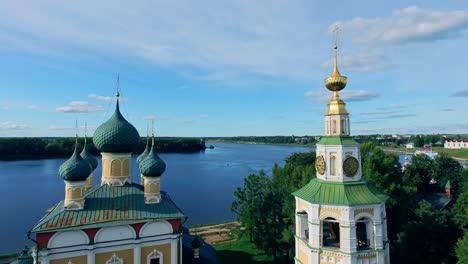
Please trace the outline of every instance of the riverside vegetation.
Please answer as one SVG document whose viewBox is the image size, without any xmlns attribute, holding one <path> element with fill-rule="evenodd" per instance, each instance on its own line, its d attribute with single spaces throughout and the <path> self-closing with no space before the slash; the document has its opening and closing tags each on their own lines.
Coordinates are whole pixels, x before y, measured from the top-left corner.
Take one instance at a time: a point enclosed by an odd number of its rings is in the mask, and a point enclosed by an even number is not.
<svg viewBox="0 0 468 264">
<path fill-rule="evenodd" d="M 432 160 L 425 155 L 415 155 L 410 165 L 403 171 L 397 155 L 385 152 L 373 143 L 366 143 L 361 146 L 364 178 L 389 197 L 386 203 L 388 228 L 392 263 L 456 263 L 468 263 L 468 170 L 461 167 L 458 162 L 443 154 Z M 236 213 L 237 220 L 241 222 L 242 229 L 237 237 L 237 241 L 216 245 L 221 263 L 293 263 L 295 207 L 294 197 L 290 194 L 303 186 L 315 176 L 315 152 L 308 153 L 296 153 L 287 158 L 284 167 L 274 166 L 271 178 L 262 172 L 250 175 L 244 180 L 244 186 L 235 191 L 235 200 L 232 205 L 232 211 Z M 450 180 L 452 191 L 452 202 L 442 210 L 435 209 L 426 197 L 432 193 L 444 193 L 445 183 Z M 437 184 L 430 184 L 431 179 L 437 180 Z"/>
<path fill-rule="evenodd" d="M 53 158 L 68 157 L 73 151 L 75 142 L 75 138 L 0 138 L 0 160 L 36 159 Z M 155 138 L 156 149 L 160 152 L 197 152 L 206 149 L 205 143 L 203 140 L 196 138 Z M 88 150 L 93 154 L 97 156 L 99 152 L 94 146 L 92 139 L 88 138 L 87 143 Z M 146 143 L 146 139 L 143 139 L 134 151 L 134 154 L 138 154 L 144 151 Z M 82 149 L 84 142 L 81 138 L 78 143 L 79 149 Z"/>
</svg>

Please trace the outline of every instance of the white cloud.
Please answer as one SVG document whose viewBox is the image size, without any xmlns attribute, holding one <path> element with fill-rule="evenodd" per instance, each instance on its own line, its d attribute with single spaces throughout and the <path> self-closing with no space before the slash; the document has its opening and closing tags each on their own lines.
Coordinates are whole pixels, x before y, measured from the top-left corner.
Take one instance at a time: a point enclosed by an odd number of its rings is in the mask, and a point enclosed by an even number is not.
<svg viewBox="0 0 468 264">
<path fill-rule="evenodd" d="M 262 1 L 208 1 L 203 4 L 191 0 L 169 1 L 143 1 L 136 4 L 132 1 L 120 1 L 118 6 L 112 1 L 94 1 L 86 0 L 69 3 L 50 1 L 39 2 L 18 0 L 2 2 L 0 8 L 3 12 L 0 18 L 0 24 L 4 25 L 0 31 L 0 36 L 7 36 L 2 44 L 14 48 L 18 47 L 18 43 L 24 42 L 30 45 L 20 45 L 19 48 L 33 51 L 47 49 L 60 55 L 70 54 L 66 47 L 80 47 L 72 52 L 91 50 L 106 54 L 132 57 L 167 66 L 180 66 L 181 71 L 195 66 L 196 77 L 216 79 L 235 78 L 242 74 L 248 75 L 310 77 L 311 71 L 320 65 L 321 58 L 313 58 L 310 45 L 324 29 L 309 26 L 314 24 L 315 17 L 305 10 L 311 5 L 309 1 L 301 0 L 292 2 L 280 0 Z"/>
<path fill-rule="evenodd" d="M 67 113 L 92 113 L 102 111 L 105 109 L 102 106 L 98 105 L 90 104 L 89 102 L 83 101 L 72 101 L 66 106 L 56 108 L 57 113 L 58 112 Z"/>
<path fill-rule="evenodd" d="M 141 118 L 144 120 L 169 120 L 169 117 L 162 116 L 153 114 L 148 114 L 150 115 L 146 115 Z"/>
<path fill-rule="evenodd" d="M 331 29 L 337 25 L 353 35 L 356 42 L 370 44 L 377 42 L 401 44 L 416 42 L 423 42 L 444 39 L 458 36 L 462 30 L 468 27 L 468 12 L 459 10 L 455 11 L 439 11 L 423 9 L 413 5 L 408 7 L 394 11 L 392 15 L 388 17 L 367 18 L 357 17 L 347 21 L 337 21 L 332 24 Z"/>
<path fill-rule="evenodd" d="M 31 104 L 33 105 L 29 105 L 28 104 L 27 109 L 33 110 L 37 110 L 41 108 L 37 105 Z"/>
<path fill-rule="evenodd" d="M 363 90 L 344 90 L 339 92 L 340 98 L 346 102 L 359 101 L 368 101 L 379 97 L 379 94 L 375 92 Z M 333 97 L 332 93 L 325 88 L 316 89 L 311 91 L 306 92 L 305 95 L 307 101 L 313 103 L 322 103 L 327 102 Z"/>
<path fill-rule="evenodd" d="M 0 122 L 0 130 L 24 130 L 31 129 L 32 127 L 31 125 L 25 124 L 21 124 L 14 122 Z"/>
<path fill-rule="evenodd" d="M 99 95 L 92 93 L 93 94 L 88 94 L 88 98 L 90 98 L 95 99 L 99 101 L 110 102 L 116 101 L 116 97 L 106 96 Z M 119 100 L 122 101 L 128 101 L 128 98 L 124 97 L 120 97 Z"/>
<path fill-rule="evenodd" d="M 191 119 L 176 119 L 175 121 L 176 123 L 185 124 L 192 124 L 196 122 L 195 120 Z"/>
<path fill-rule="evenodd" d="M 48 128 L 48 130 L 58 131 L 71 130 L 76 129 L 70 126 L 66 126 L 54 125 L 50 125 Z"/>
<path fill-rule="evenodd" d="M 468 97 L 468 90 L 462 90 L 464 91 L 459 91 L 452 94 L 451 97 Z"/>
<path fill-rule="evenodd" d="M 391 67 L 384 55 L 383 50 L 375 50 L 371 49 L 371 50 L 362 51 L 352 55 L 346 55 L 339 58 L 339 68 L 346 71 L 355 72 L 373 72 L 386 70 Z M 333 59 L 331 59 L 321 64 L 322 68 L 331 70 L 333 66 Z"/>
</svg>

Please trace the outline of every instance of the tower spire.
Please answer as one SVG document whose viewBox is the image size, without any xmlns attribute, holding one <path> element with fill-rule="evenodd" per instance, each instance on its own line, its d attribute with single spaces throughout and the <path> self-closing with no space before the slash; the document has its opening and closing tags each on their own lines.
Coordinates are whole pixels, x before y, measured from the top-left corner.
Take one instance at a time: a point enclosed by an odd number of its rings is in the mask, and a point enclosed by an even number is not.
<svg viewBox="0 0 468 264">
<path fill-rule="evenodd" d="M 84 144 L 86 147 L 87 141 L 87 123 L 85 122 L 84 137 Z"/>
<path fill-rule="evenodd" d="M 117 100 L 119 100 L 120 94 L 120 85 L 119 74 L 118 72 L 117 83 L 117 89 L 116 94 Z"/>
<path fill-rule="evenodd" d="M 334 66 L 332 76 L 340 76 L 339 69 L 338 71 L 337 48 L 338 50 L 337 42 L 337 38 L 339 27 L 337 26 L 335 26 L 333 30 L 334 34 Z"/>
<path fill-rule="evenodd" d="M 154 119 L 152 119 L 152 145 L 154 148 Z"/>
<path fill-rule="evenodd" d="M 75 150 L 76 150 L 78 143 L 78 119 L 76 119 L 75 122 Z"/>
<path fill-rule="evenodd" d="M 338 48 L 337 41 L 337 37 L 338 27 L 337 26 L 333 29 L 334 35 L 334 65 L 332 74 L 325 80 L 325 84 L 326 86 L 330 91 L 337 92 L 345 88 L 347 83 L 347 78 L 339 73 L 338 68 L 337 50 Z M 336 94 L 334 94 L 334 96 L 339 96 Z"/>
</svg>

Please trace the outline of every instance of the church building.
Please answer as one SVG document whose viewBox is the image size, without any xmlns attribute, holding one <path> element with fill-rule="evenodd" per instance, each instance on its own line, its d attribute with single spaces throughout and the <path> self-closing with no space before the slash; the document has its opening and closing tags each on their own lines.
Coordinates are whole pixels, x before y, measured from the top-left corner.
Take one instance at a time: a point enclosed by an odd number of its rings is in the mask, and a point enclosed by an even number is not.
<svg viewBox="0 0 468 264">
<path fill-rule="evenodd" d="M 334 60 L 334 66 L 332 74 L 325 81 L 326 88 L 332 92 L 332 99 L 328 102 L 325 114 L 325 134 L 316 145 L 316 178 L 312 179 L 309 183 L 294 193 L 296 205 L 295 264 L 389 264 L 389 247 L 386 230 L 385 196 L 380 193 L 362 179 L 362 170 L 359 144 L 350 135 L 350 118 L 344 102 L 339 96 L 339 92 L 345 88 L 347 83 L 347 78 L 338 72 L 336 33 L 335 31 Z"/>
<path fill-rule="evenodd" d="M 152 142 L 147 141 L 146 149 L 138 158 L 136 164 L 139 168 L 141 179 L 140 183 L 132 182 L 132 152 L 140 142 L 140 136 L 135 127 L 124 118 L 119 109 L 119 92 L 117 92 L 116 107 L 113 115 L 96 129 L 93 138 L 94 145 L 101 152 L 102 160 L 101 182 L 97 185 L 92 182 L 93 173 L 99 162 L 88 151 L 86 144 L 80 154 L 78 147 L 78 136 L 73 154 L 59 167 L 59 173 L 65 184 L 65 198 L 50 209 L 46 213 L 32 229 L 29 235 L 36 242 L 35 246 L 30 252 L 33 263 L 50 264 L 147 264 L 218 263 L 214 249 L 200 238 L 187 234 L 182 226 L 187 218 L 167 193 L 161 190 L 161 178 L 166 168 L 166 164 L 156 153 L 153 134 Z"/>
</svg>

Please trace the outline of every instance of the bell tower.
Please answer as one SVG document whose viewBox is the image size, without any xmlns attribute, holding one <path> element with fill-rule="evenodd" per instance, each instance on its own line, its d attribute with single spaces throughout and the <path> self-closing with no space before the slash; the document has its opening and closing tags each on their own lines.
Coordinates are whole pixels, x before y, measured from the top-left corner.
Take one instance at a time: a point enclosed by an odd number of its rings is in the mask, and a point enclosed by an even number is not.
<svg viewBox="0 0 468 264">
<path fill-rule="evenodd" d="M 337 48 L 337 29 L 335 29 L 334 48 L 334 61 L 333 72 L 325 81 L 325 85 L 333 94 L 327 105 L 325 113 L 325 134 L 316 145 L 316 177 L 305 186 L 293 193 L 296 203 L 295 264 L 319 264 L 323 263 L 358 264 L 390 263 L 388 242 L 386 230 L 385 196 L 369 186 L 366 181 L 362 179 L 362 170 L 359 144 L 350 135 L 350 121 L 345 102 L 339 97 L 339 92 L 347 86 L 347 77 L 341 75 L 338 69 Z"/>
</svg>

